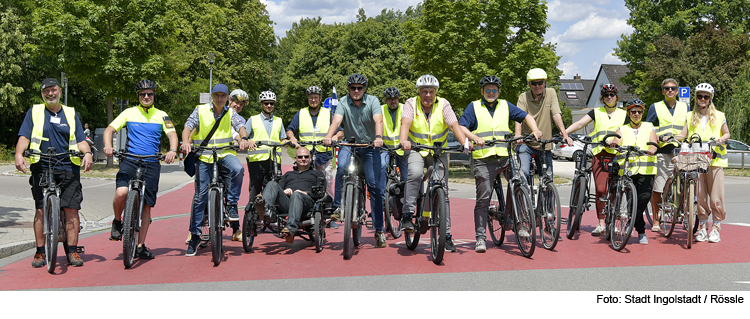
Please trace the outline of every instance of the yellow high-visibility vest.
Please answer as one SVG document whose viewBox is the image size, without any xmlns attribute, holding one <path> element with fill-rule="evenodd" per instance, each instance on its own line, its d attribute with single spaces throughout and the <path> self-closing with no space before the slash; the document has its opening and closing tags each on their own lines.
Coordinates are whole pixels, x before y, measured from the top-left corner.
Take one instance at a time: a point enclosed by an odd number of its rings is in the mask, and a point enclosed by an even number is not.
<svg viewBox="0 0 750 319">
<path fill-rule="evenodd" d="M 725 120 L 724 112 L 716 111 L 716 121 L 717 125 L 713 126 L 708 123 L 705 130 L 701 128 L 701 125 L 695 126 L 692 125 L 692 121 L 688 121 L 688 137 L 695 133 L 699 135 L 703 141 L 708 141 L 712 137 L 716 139 L 720 138 L 722 136 L 721 129 Z M 728 168 L 728 159 L 726 156 L 727 151 L 725 145 L 716 145 L 713 149 L 717 156 L 711 160 L 711 166 Z"/>
<path fill-rule="evenodd" d="M 645 152 L 649 147 L 648 142 L 650 141 L 650 137 L 654 127 L 652 123 L 648 122 L 642 122 L 639 131 L 637 139 L 630 125 L 624 125 L 619 128 L 621 134 L 623 146 L 636 146 Z M 627 160 L 631 163 L 629 169 L 633 174 L 650 175 L 655 175 L 657 172 L 657 160 L 656 156 L 632 156 Z M 618 162 L 620 165 L 620 174 L 623 175 L 625 161 L 624 154 L 622 158 L 618 158 Z"/>
<path fill-rule="evenodd" d="M 213 127 L 216 121 L 212 106 L 209 104 L 198 105 L 199 111 L 199 130 L 191 136 L 194 145 L 200 145 L 204 140 Z M 235 109 L 229 108 L 227 112 L 221 120 L 221 121 L 206 147 L 219 147 L 228 145 L 233 141 L 231 127 L 231 119 Z M 213 163 L 212 151 L 203 151 L 198 159 L 206 163 Z M 227 149 L 218 152 L 218 158 L 222 158 L 231 154 L 236 156 L 236 151 Z"/>
<path fill-rule="evenodd" d="M 623 125 L 627 115 L 625 111 L 619 108 L 614 111 L 611 117 L 607 114 L 605 107 L 604 106 L 594 110 L 595 116 L 595 125 L 594 130 L 590 134 L 593 142 L 601 142 L 606 135 L 615 133 L 618 128 Z M 614 154 L 617 154 L 617 151 L 598 145 L 592 149 L 592 154 L 596 155 L 602 151 Z"/>
<path fill-rule="evenodd" d="M 41 142 L 49 140 L 48 138 L 43 137 L 43 132 L 45 121 L 45 116 L 44 112 L 45 106 L 42 104 L 37 104 L 32 106 L 32 120 L 33 124 L 30 141 L 29 149 L 41 152 L 40 148 Z M 75 109 L 61 104 L 62 109 L 70 130 L 68 151 L 79 151 L 75 136 L 76 123 L 75 120 Z M 71 163 L 78 166 L 81 166 L 81 159 L 76 156 L 70 156 Z M 40 157 L 38 156 L 30 156 L 30 163 L 33 164 L 39 161 Z"/>
<path fill-rule="evenodd" d="M 485 140 L 498 139 L 504 139 L 505 135 L 511 133 L 509 126 L 509 106 L 506 100 L 500 100 L 495 109 L 494 116 L 490 115 L 489 111 L 486 106 L 482 105 L 481 100 L 473 101 L 473 107 L 477 121 L 477 128 L 472 133 Z M 477 159 L 487 158 L 494 155 L 504 157 L 508 157 L 507 144 L 503 143 L 499 143 L 492 146 L 474 146 L 472 153 L 472 158 Z"/>
</svg>

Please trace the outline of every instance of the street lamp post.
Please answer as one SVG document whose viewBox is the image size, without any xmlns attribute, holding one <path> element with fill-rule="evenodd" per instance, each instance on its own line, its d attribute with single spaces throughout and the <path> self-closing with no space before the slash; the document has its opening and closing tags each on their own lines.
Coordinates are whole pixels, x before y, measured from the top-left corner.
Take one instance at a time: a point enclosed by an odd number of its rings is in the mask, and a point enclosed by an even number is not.
<svg viewBox="0 0 750 319">
<path fill-rule="evenodd" d="M 61 80 L 63 85 L 65 89 L 64 104 L 65 105 L 67 106 L 68 104 L 67 100 L 68 94 L 68 80 L 64 72 L 61 72 Z"/>
<path fill-rule="evenodd" d="M 210 72 L 209 93 L 209 104 L 212 105 L 212 100 L 211 91 L 213 86 L 212 83 L 212 70 L 214 62 L 215 53 L 213 52 L 209 52 L 208 55 L 208 61 L 210 65 Z"/>
</svg>

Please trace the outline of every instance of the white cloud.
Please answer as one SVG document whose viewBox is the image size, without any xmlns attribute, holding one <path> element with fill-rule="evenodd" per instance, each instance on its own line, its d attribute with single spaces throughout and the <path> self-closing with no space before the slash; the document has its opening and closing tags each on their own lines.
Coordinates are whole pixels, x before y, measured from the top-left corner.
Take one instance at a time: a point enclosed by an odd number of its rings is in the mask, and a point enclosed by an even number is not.
<svg viewBox="0 0 750 319">
<path fill-rule="evenodd" d="M 580 74 L 580 71 L 578 67 L 573 61 L 569 60 L 561 65 L 557 68 L 562 69 L 563 73 L 561 77 L 566 78 L 573 78 L 574 75 L 579 74 Z"/>
<path fill-rule="evenodd" d="M 627 19 L 609 18 L 602 17 L 595 13 L 590 13 L 586 19 L 577 22 L 569 27 L 560 37 L 565 41 L 580 41 L 592 39 L 600 39 L 617 38 L 622 34 L 628 34 L 632 32 L 633 28 L 627 24 Z"/>
<path fill-rule="evenodd" d="M 586 16 L 591 12 L 598 11 L 598 8 L 594 7 L 593 5 L 576 1 L 569 1 L 563 2 L 559 0 L 556 0 L 548 2 L 548 12 L 547 17 L 548 21 L 563 22 L 578 20 Z"/>
<path fill-rule="evenodd" d="M 614 55 L 614 51 L 612 51 L 608 53 L 601 59 L 601 64 L 624 64 L 619 58 Z"/>
</svg>

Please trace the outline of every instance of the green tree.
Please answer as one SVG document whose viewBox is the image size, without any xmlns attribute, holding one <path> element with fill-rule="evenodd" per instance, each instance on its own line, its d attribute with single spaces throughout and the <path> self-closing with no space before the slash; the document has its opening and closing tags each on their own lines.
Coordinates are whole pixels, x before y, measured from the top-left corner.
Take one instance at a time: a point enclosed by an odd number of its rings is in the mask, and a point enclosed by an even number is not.
<svg viewBox="0 0 750 319">
<path fill-rule="evenodd" d="M 735 79 L 731 91 L 732 93 L 725 100 L 723 107 L 725 113 L 732 138 L 745 142 L 750 142 L 750 63 L 748 63 Z"/>
<path fill-rule="evenodd" d="M 479 98 L 478 82 L 484 75 L 495 75 L 502 80 L 501 98 L 515 102 L 519 94 L 529 89 L 524 75 L 532 68 L 541 68 L 546 70 L 550 77 L 550 83 L 554 84 L 562 72 L 556 68 L 559 58 L 554 51 L 556 46 L 544 42 L 543 36 L 549 26 L 546 22 L 546 3 L 538 0 L 513 0 L 509 1 L 491 0 L 470 0 L 464 1 L 434 0 L 424 2 L 423 14 L 417 19 L 406 22 L 407 40 L 404 45 L 411 57 L 412 67 L 418 74 L 431 74 L 437 77 L 441 84 L 439 95 L 449 100 L 458 113 L 470 102 Z"/>
</svg>

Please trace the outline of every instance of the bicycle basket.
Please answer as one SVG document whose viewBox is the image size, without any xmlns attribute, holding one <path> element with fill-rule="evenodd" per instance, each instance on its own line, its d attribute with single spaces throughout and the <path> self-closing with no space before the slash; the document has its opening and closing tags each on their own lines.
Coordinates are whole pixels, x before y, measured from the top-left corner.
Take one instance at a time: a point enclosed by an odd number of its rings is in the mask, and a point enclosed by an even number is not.
<svg viewBox="0 0 750 319">
<path fill-rule="evenodd" d="M 678 170 L 682 172 L 691 171 L 697 171 L 702 173 L 706 173 L 710 165 L 711 159 L 711 152 L 687 152 L 685 153 L 681 152 L 675 156 L 676 160 L 675 164 Z"/>
</svg>

